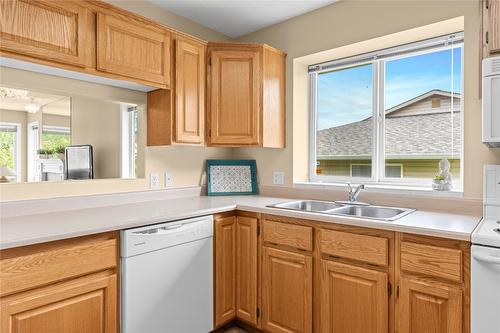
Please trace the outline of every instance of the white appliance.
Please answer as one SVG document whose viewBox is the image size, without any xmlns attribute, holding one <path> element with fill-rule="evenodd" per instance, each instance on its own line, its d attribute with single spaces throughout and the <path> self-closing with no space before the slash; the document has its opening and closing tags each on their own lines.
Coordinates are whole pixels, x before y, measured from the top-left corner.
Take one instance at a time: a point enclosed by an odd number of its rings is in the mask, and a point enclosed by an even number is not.
<svg viewBox="0 0 500 333">
<path fill-rule="evenodd" d="M 121 324 L 123 333 L 206 333 L 213 330 L 213 216 L 196 218 L 160 224 L 121 231 L 121 267 L 122 271 L 121 290 Z"/>
<path fill-rule="evenodd" d="M 483 78 L 482 100 L 483 120 L 483 142 L 490 147 L 500 147 L 500 57 L 492 57 L 484 59 L 482 64 Z"/>
<path fill-rule="evenodd" d="M 486 165 L 484 172 L 484 218 L 472 235 L 471 262 L 471 333 L 496 333 L 500 332 L 500 165 Z"/>
</svg>

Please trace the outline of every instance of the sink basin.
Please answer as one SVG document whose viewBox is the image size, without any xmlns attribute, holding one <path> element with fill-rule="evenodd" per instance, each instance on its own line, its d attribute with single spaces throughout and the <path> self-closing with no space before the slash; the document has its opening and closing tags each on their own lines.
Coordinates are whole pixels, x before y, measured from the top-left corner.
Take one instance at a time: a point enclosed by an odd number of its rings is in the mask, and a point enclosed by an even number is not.
<svg viewBox="0 0 500 333">
<path fill-rule="evenodd" d="M 414 209 L 402 208 L 387 207 L 375 206 L 345 206 L 330 211 L 327 213 L 334 215 L 341 215 L 357 217 L 362 217 L 374 219 L 379 219 L 388 221 L 392 221 L 400 218 L 414 211 Z"/>
<path fill-rule="evenodd" d="M 298 201 L 293 201 L 275 204 L 268 207 L 296 210 L 311 212 L 323 212 L 332 210 L 343 206 L 334 202 L 323 201 L 309 200 L 296 200 Z"/>
<path fill-rule="evenodd" d="M 387 221 L 394 221 L 414 211 L 416 209 L 390 207 L 367 205 L 359 205 L 344 203 L 314 200 L 298 200 L 269 205 L 268 207 L 308 212 L 323 213 L 323 214 L 344 216 L 382 220 Z"/>
</svg>

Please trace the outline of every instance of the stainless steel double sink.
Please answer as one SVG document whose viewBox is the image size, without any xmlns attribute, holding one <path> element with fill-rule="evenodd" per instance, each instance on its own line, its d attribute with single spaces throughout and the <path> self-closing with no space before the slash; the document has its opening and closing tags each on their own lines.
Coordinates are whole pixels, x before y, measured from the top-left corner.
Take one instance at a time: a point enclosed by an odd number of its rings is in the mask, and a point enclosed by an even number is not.
<svg viewBox="0 0 500 333">
<path fill-rule="evenodd" d="M 355 217 L 388 221 L 394 221 L 416 210 L 409 208 L 403 208 L 379 206 L 363 204 L 340 202 L 335 202 L 315 200 L 296 200 L 270 205 L 267 207 L 283 209 L 332 215 Z"/>
</svg>

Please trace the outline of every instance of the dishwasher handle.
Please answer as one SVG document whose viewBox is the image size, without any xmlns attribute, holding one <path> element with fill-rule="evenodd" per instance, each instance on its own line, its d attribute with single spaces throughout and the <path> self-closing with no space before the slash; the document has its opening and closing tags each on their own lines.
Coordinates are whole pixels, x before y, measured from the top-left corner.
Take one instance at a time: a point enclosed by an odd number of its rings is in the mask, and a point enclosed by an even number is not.
<svg viewBox="0 0 500 333">
<path fill-rule="evenodd" d="M 500 265 L 500 257 L 495 256 L 482 253 L 475 253 L 472 257 L 479 261 L 486 263 L 498 265 Z"/>
<path fill-rule="evenodd" d="M 171 226 L 167 226 L 155 228 L 139 231 L 131 232 L 135 235 L 148 236 L 163 235 L 173 233 L 185 231 L 191 228 L 192 228 L 194 223 L 179 223 L 181 224 L 176 224 Z"/>
</svg>

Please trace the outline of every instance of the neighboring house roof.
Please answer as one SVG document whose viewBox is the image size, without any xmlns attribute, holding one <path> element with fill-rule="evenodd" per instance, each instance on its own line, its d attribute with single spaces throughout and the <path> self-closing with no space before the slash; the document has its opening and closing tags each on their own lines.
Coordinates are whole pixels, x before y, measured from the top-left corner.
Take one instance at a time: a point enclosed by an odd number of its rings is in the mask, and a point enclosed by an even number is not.
<svg viewBox="0 0 500 333">
<path fill-rule="evenodd" d="M 459 95 L 455 94 L 454 98 L 455 104 L 453 115 L 453 148 L 452 144 L 452 135 L 451 116 L 449 104 L 445 107 L 431 108 L 431 99 L 440 98 L 444 101 L 450 101 L 451 93 L 438 90 L 433 90 L 387 110 L 385 124 L 385 153 L 387 158 L 395 159 L 400 158 L 448 158 L 452 156 L 460 156 L 461 146 L 461 121 Z M 318 131 L 317 136 L 317 159 L 324 159 L 332 157 L 339 159 L 358 159 L 370 157 L 372 153 L 372 138 L 373 134 L 372 119 L 371 117 L 361 121 Z"/>
</svg>

